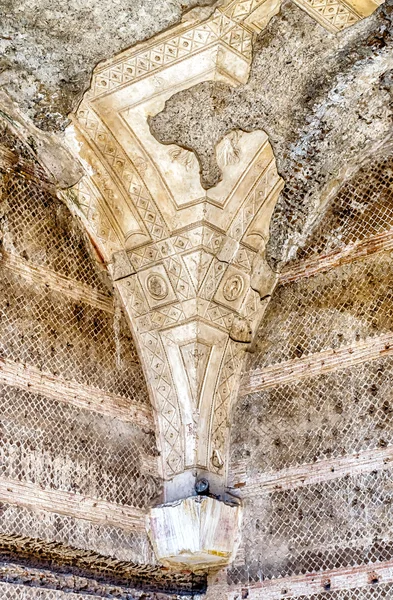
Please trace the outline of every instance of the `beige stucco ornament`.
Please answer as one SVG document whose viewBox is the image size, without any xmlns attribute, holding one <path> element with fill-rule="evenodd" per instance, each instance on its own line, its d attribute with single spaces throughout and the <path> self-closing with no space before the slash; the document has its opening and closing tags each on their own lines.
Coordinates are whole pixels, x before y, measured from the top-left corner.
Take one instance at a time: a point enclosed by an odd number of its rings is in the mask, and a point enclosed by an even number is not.
<svg viewBox="0 0 393 600">
<path fill-rule="evenodd" d="M 64 194 L 66 201 L 81 217 L 108 265 L 127 312 L 145 371 L 156 416 L 162 475 L 166 482 L 165 491 L 167 501 L 192 495 L 196 476 L 207 476 L 214 494 L 221 494 L 225 488 L 231 403 L 237 394 L 245 352 L 262 315 L 277 278 L 264 257 L 271 217 L 283 185 L 267 135 L 262 131 L 232 131 L 214 149 L 223 180 L 208 191 L 201 186 L 198 161 L 193 153 L 176 145 L 162 145 L 150 132 L 149 118 L 159 113 L 173 94 L 205 81 L 217 81 L 236 86 L 246 82 L 250 71 L 253 41 L 256 35 L 279 10 L 281 0 L 226 0 L 206 18 L 191 14 L 179 25 L 99 65 L 93 74 L 91 86 L 66 132 L 67 142 L 83 167 L 84 175 L 78 184 Z M 321 0 L 322 9 L 316 0 L 299 0 L 319 15 L 327 2 L 325 16 L 332 28 L 341 29 L 357 19 L 348 7 L 333 0 Z"/>
<path fill-rule="evenodd" d="M 226 565 L 234 558 L 238 546 L 242 509 L 240 505 L 229 504 L 207 496 L 194 496 L 179 501 L 152 508 L 147 519 L 147 527 L 158 561 L 166 566 L 183 567 L 193 570 L 198 570 L 210 567 L 217 567 Z"/>
<path fill-rule="evenodd" d="M 277 277 L 261 259 L 268 239 L 270 219 L 283 183 L 277 172 L 274 156 L 266 134 L 262 131 L 232 132 L 216 145 L 217 160 L 223 175 L 219 184 L 207 191 L 201 185 L 198 162 L 193 153 L 174 145 L 163 145 L 151 134 L 148 118 L 159 113 L 173 94 L 202 81 L 215 80 L 237 85 L 247 80 L 251 63 L 251 45 L 257 30 L 278 11 L 279 1 L 259 1 L 250 3 L 228 3 L 201 22 L 193 17 L 150 41 L 133 48 L 97 67 L 92 82 L 66 134 L 69 143 L 85 170 L 85 176 L 65 197 L 76 207 L 107 262 L 128 314 L 144 367 L 156 413 L 166 502 L 193 495 L 195 477 L 207 475 L 214 494 L 221 494 L 225 487 L 231 401 L 236 396 L 246 347 L 261 318 L 260 288 L 269 294 Z M 254 285 L 254 266 L 264 264 L 263 284 L 259 281 Z"/>
</svg>

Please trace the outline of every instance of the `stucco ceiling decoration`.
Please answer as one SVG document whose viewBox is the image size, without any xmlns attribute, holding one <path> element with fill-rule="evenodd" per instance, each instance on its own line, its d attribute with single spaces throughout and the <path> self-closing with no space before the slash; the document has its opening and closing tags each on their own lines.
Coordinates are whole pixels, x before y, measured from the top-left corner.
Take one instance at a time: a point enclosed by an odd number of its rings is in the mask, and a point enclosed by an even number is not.
<svg viewBox="0 0 393 600">
<path fill-rule="evenodd" d="M 67 201 L 78 211 L 107 261 L 112 265 L 113 277 L 128 312 L 139 348 L 156 410 L 164 478 L 184 483 L 183 494 L 191 490 L 197 469 L 208 470 L 217 489 L 225 483 L 229 414 L 232 398 L 236 396 L 245 349 L 265 307 L 261 299 L 268 296 L 277 280 L 263 259 L 271 216 L 283 183 L 277 172 L 272 150 L 264 132 L 231 132 L 216 147 L 217 160 L 223 174 L 222 182 L 207 191 L 200 184 L 199 166 L 194 154 L 178 146 L 160 144 L 151 134 L 147 120 L 162 110 L 166 100 L 176 93 L 200 82 L 212 80 L 238 85 L 248 80 L 253 37 L 280 8 L 277 0 L 237 0 L 225 4 L 202 23 L 193 17 L 150 41 L 133 48 L 98 67 L 93 75 L 92 84 L 66 133 L 68 142 L 86 171 L 82 180 L 65 194 Z M 178 495 L 179 485 L 168 485 L 167 499 Z"/>
<path fill-rule="evenodd" d="M 345 1 L 329 0 L 294 0 L 295 4 L 304 10 L 330 32 L 335 33 L 341 31 L 354 24 L 358 21 L 372 14 L 376 9 L 385 0 L 349 0 Z"/>
</svg>

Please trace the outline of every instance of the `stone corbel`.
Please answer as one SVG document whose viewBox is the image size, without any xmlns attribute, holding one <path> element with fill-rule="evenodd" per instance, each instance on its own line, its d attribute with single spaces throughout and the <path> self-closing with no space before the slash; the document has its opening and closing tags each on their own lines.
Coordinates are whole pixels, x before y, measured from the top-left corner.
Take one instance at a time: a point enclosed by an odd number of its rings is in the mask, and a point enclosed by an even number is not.
<svg viewBox="0 0 393 600">
<path fill-rule="evenodd" d="M 230 563 L 236 554 L 239 545 L 240 537 L 239 533 L 242 515 L 242 507 L 238 504 L 226 503 L 207 496 L 195 496 L 153 508 L 147 519 L 147 528 L 157 559 L 167 567 L 186 568 L 195 571 L 221 567 Z"/>
</svg>

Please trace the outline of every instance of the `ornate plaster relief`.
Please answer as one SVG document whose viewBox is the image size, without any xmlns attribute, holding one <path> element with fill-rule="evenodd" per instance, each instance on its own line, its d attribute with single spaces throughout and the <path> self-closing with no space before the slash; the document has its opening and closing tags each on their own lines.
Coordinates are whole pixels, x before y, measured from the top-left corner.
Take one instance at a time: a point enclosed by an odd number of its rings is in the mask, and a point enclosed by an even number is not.
<svg viewBox="0 0 393 600">
<path fill-rule="evenodd" d="M 98 67 L 93 77 L 92 85 L 67 131 L 67 140 L 85 168 L 85 177 L 65 195 L 75 205 L 112 269 L 114 279 L 128 312 L 144 364 L 157 415 L 164 475 L 168 480 L 177 475 L 176 486 L 168 486 L 167 499 L 192 493 L 197 470 L 210 471 L 215 489 L 222 488 L 225 475 L 230 404 L 237 391 L 245 347 L 261 316 L 260 287 L 266 286 L 263 296 L 269 293 L 276 279 L 262 259 L 268 236 L 270 218 L 283 183 L 277 172 L 272 151 L 265 132 L 232 132 L 218 144 L 215 152 L 224 177 L 217 186 L 207 191 L 201 186 L 198 163 L 193 153 L 174 145 L 162 145 L 150 133 L 148 119 L 163 109 L 166 100 L 176 92 L 202 81 L 218 80 L 237 85 L 247 80 L 251 61 L 251 47 L 254 34 L 279 8 L 278 2 L 229 3 L 203 22 L 187 21 L 150 42 L 139 46 Z"/>
<path fill-rule="evenodd" d="M 328 0 L 294 0 L 295 3 L 321 24 L 324 28 L 333 33 L 336 33 L 349 27 L 365 17 L 369 16 L 385 0 L 350 0 L 346 1 Z"/>
<path fill-rule="evenodd" d="M 202 22 L 192 18 L 148 42 L 141 44 L 98 66 L 93 76 L 92 83 L 66 133 L 69 145 L 77 155 L 86 172 L 81 181 L 65 193 L 66 200 L 76 208 L 112 269 L 113 277 L 127 310 L 143 362 L 157 416 L 163 476 L 176 484 L 167 486 L 167 500 L 192 493 L 194 480 L 200 470 L 209 472 L 214 491 L 222 489 L 225 479 L 230 406 L 237 393 L 244 353 L 266 305 L 261 300 L 269 295 L 277 279 L 263 258 L 271 216 L 283 183 L 277 172 L 273 154 L 265 132 L 232 131 L 214 149 L 223 177 L 219 184 L 208 190 L 201 186 L 198 162 L 194 154 L 179 146 L 160 144 L 149 130 L 149 118 L 159 113 L 172 95 L 197 83 L 210 80 L 221 81 L 235 86 L 248 80 L 253 37 L 279 9 L 279 0 L 238 0 L 227 2 Z"/>
</svg>

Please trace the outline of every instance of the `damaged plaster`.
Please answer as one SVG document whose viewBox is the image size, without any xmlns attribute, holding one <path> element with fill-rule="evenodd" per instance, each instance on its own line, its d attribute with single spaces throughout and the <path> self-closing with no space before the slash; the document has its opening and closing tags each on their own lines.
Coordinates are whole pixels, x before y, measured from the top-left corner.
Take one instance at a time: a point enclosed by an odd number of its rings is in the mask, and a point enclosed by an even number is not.
<svg viewBox="0 0 393 600">
<path fill-rule="evenodd" d="M 259 36 L 254 48 L 253 64 L 248 84 L 235 89 L 225 83 L 205 82 L 178 93 L 168 100 L 164 110 L 150 120 L 151 131 L 160 142 L 167 144 L 175 143 L 195 152 L 200 164 L 202 185 L 207 189 L 216 185 L 222 177 L 216 160 L 215 145 L 229 132 L 235 129 L 247 131 L 262 129 L 268 134 L 275 154 L 280 174 L 287 182 L 273 217 L 268 255 L 273 265 L 277 266 L 301 240 L 302 235 L 326 200 L 333 195 L 347 175 L 351 174 L 368 155 L 384 143 L 391 134 L 392 117 L 391 100 L 391 74 L 393 66 L 392 43 L 392 3 L 388 1 L 371 16 L 337 36 L 329 33 L 295 5 L 285 1 L 280 13 Z"/>
<path fill-rule="evenodd" d="M 32 149 L 58 186 L 67 171 L 60 149 L 55 158 L 49 142 L 62 136 L 27 127 L 27 112 L 42 129 L 62 128 L 88 82 L 89 36 L 81 41 L 67 61 L 75 61 L 81 77 L 74 89 L 48 76 L 59 96 L 30 105 L 40 73 L 24 80 L 21 73 L 4 86 L 18 104 L 19 130 L 27 146 L 20 149 L 4 126 L 0 148 L 3 242 L 1 255 L 0 386 L 4 423 L 0 447 L 6 461 L 0 484 L 0 545 L 14 565 L 2 566 L 0 584 L 7 599 L 13 600 L 15 586 L 28 596 L 60 600 L 72 591 L 82 600 L 92 595 L 173 600 L 186 596 L 197 598 L 206 591 L 205 575 L 157 567 L 145 533 L 145 511 L 162 491 L 159 452 L 148 395 L 157 394 L 170 464 L 180 464 L 182 448 L 176 437 L 183 421 L 198 441 L 197 417 L 204 412 L 213 418 L 213 452 L 205 457 L 217 471 L 228 461 L 226 494 L 243 502 L 244 515 L 240 549 L 229 570 L 209 576 L 208 599 L 227 600 L 292 597 L 323 600 L 332 588 L 332 598 L 366 600 L 392 596 L 392 383 L 393 379 L 392 286 L 393 212 L 390 132 L 392 76 L 390 3 L 369 19 L 337 36 L 328 33 L 293 4 L 285 2 L 282 12 L 257 39 L 251 80 L 236 90 L 227 83 L 201 83 L 174 96 L 151 125 L 159 158 L 166 158 L 179 201 L 190 212 L 187 226 L 167 201 L 168 227 L 161 215 L 165 206 L 163 188 L 151 199 L 152 164 L 126 153 L 105 125 L 110 94 L 98 86 L 102 113 L 79 107 L 80 130 L 102 154 L 88 173 L 95 181 L 78 181 L 80 196 L 70 194 L 75 206 L 82 199 L 99 238 L 108 235 L 88 192 L 100 188 L 107 206 L 114 197 L 117 219 L 132 223 L 120 202 L 131 198 L 152 238 L 115 254 L 113 278 L 134 323 L 135 344 L 117 302 L 101 283 L 101 274 L 77 230 L 77 221 L 30 166 Z M 199 186 L 198 157 L 205 189 L 229 177 L 237 178 L 253 139 L 259 138 L 266 160 L 251 161 L 249 193 L 242 188 L 234 200 L 234 207 L 251 198 L 233 228 L 225 227 L 213 209 L 228 207 L 227 197 L 212 189 L 196 193 L 194 206 L 189 207 L 192 175 Z M 266 228 L 241 237 L 254 222 L 255 198 L 271 198 L 272 220 L 269 260 L 276 267 L 314 230 L 297 257 L 304 261 L 280 274 L 267 271 L 263 255 L 271 213 L 262 212 Z M 233 335 L 234 327 L 269 304 L 251 351 L 238 397 L 237 386 L 246 339 Z M 142 22 L 159 31 L 158 10 L 181 15 L 178 2 L 148 1 L 133 6 L 139 21 L 133 37 L 149 35 Z M 229 337 L 217 385 L 201 378 L 226 332 Z M 189 376 L 190 421 L 176 417 L 176 390 L 170 375 L 173 368 L 183 404 Z M 136 128 L 139 106 L 128 106 L 122 123 Z M 98 19 L 110 37 L 117 17 L 102 12 Z M 113 56 L 119 37 L 102 41 L 102 55 Z M 152 68 L 154 103 L 163 91 L 162 80 Z M 37 58 L 41 70 L 58 68 L 48 54 L 48 64 Z M 24 48 L 26 63 L 35 60 L 29 40 Z M 276 205 L 282 185 L 274 161 L 287 184 Z M 147 370 L 138 362 L 145 351 Z M 231 426 L 230 454 L 225 451 Z M 102 69 L 95 80 L 107 81 Z M 92 127 L 94 114 L 103 121 Z M 57 6 L 47 6 L 52 18 Z"/>
</svg>

